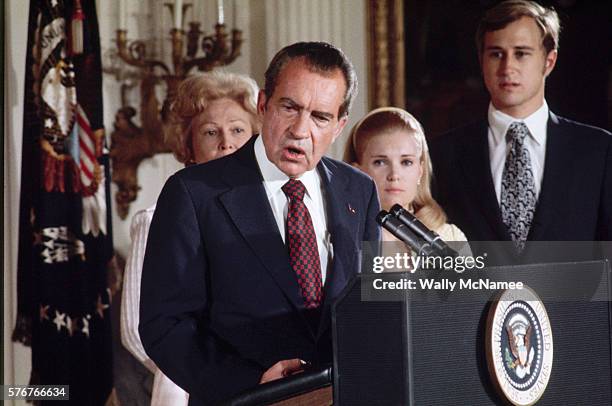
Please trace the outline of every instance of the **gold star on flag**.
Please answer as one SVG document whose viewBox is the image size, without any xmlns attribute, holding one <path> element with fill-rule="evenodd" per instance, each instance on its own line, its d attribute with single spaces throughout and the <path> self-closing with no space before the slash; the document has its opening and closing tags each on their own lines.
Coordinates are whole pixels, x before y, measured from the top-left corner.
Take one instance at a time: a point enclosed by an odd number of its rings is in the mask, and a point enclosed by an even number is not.
<svg viewBox="0 0 612 406">
<path fill-rule="evenodd" d="M 78 329 L 78 318 L 71 319 L 70 317 L 67 317 L 67 328 L 70 336 L 73 336 L 76 331 L 77 333 Z"/>
<path fill-rule="evenodd" d="M 101 318 L 103 319 L 104 317 L 104 310 L 108 308 L 109 306 L 108 304 L 104 304 L 102 301 L 101 295 L 98 295 L 98 298 L 96 304 L 96 311 L 100 317 Z"/>
<path fill-rule="evenodd" d="M 41 245 L 43 242 L 42 234 L 39 232 L 34 232 L 33 235 L 33 245 Z"/>
<path fill-rule="evenodd" d="M 66 327 L 70 336 L 72 336 L 72 320 L 68 315 L 66 318 Z"/>
<path fill-rule="evenodd" d="M 41 322 L 44 320 L 50 320 L 49 317 L 48 313 L 50 305 L 44 305 L 40 304 L 39 309 L 39 317 Z"/>
</svg>

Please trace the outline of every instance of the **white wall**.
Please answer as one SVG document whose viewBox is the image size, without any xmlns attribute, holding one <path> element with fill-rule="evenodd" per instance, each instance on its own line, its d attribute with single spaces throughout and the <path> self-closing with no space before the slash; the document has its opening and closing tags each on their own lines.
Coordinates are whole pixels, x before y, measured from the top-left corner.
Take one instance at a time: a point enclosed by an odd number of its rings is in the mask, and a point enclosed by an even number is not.
<svg viewBox="0 0 612 406">
<path fill-rule="evenodd" d="M 227 70 L 251 75 L 262 86 L 265 67 L 275 52 L 285 45 L 298 40 L 326 40 L 340 46 L 352 60 L 357 70 L 360 92 L 355 104 L 344 136 L 337 140 L 330 152 L 331 156 L 340 157 L 347 131 L 357 119 L 365 114 L 367 108 L 365 6 L 365 0 L 236 0 L 237 7 L 233 8 L 230 1 L 226 0 L 226 23 L 231 25 L 235 10 L 237 25 L 243 30 L 244 42 L 241 56 Z M 29 381 L 30 365 L 30 350 L 10 341 L 16 310 L 16 263 L 22 128 L 22 117 L 28 8 L 23 0 L 6 0 L 5 5 L 5 97 L 4 190 L 5 194 L 4 217 L 5 222 L 4 239 L 4 362 L 5 383 L 25 384 Z M 181 167 L 168 153 L 143 162 L 139 170 L 139 179 L 143 188 L 125 220 L 118 219 L 114 202 L 115 188 L 113 184 L 113 222 L 114 246 L 124 256 L 129 248 L 129 221 L 134 213 L 153 204 L 166 178 Z M 128 8 L 128 35 L 129 39 L 157 37 L 155 52 L 159 55 L 168 55 L 169 49 L 168 33 L 171 22 L 169 12 L 161 5 L 168 0 L 130 0 Z M 108 66 L 108 52 L 115 47 L 114 41 L 118 20 L 118 0 L 97 0 L 103 58 L 103 63 Z M 107 136 L 113 131 L 114 116 L 120 105 L 119 84 L 113 75 L 103 74 L 104 120 Z M 204 22 L 200 28 L 210 33 L 215 19 L 214 0 L 197 2 L 197 8 L 187 13 L 187 20 L 195 18 Z M 137 92 L 132 93 L 129 104 L 138 107 Z"/>
</svg>

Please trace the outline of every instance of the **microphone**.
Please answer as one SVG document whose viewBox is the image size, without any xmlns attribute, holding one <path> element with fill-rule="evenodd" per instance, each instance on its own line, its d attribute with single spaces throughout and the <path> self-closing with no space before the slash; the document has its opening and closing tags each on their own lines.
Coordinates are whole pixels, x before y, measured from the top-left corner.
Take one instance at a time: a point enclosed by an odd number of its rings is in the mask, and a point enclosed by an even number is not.
<svg viewBox="0 0 612 406">
<path fill-rule="evenodd" d="M 398 219 L 388 212 L 384 210 L 379 212 L 376 218 L 377 223 L 390 232 L 394 236 L 420 255 L 427 256 L 431 256 L 436 253 L 435 249 L 427 242 L 420 238 Z"/>
<path fill-rule="evenodd" d="M 406 210 L 399 204 L 395 204 L 390 211 L 400 222 L 408 226 L 412 232 L 416 234 L 419 237 L 423 239 L 438 253 L 444 256 L 450 256 L 454 257 L 458 256 L 458 253 L 447 245 L 437 233 L 428 228 L 410 212 Z"/>
</svg>

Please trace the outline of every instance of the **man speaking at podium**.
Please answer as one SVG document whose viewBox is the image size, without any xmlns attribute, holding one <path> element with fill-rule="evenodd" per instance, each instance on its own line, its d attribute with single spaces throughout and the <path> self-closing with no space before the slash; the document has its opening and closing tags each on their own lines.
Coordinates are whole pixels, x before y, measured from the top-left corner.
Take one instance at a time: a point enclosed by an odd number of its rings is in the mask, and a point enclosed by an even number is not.
<svg viewBox="0 0 612 406">
<path fill-rule="evenodd" d="M 495 253 L 488 258 L 488 264 L 515 262 L 519 258 L 526 262 L 541 260 L 546 253 L 527 250 L 526 241 L 612 241 L 612 137 L 609 132 L 560 117 L 551 112 L 545 100 L 545 80 L 554 69 L 557 59 L 560 25 L 557 13 L 534 2 L 519 0 L 510 0 L 498 4 L 486 13 L 477 30 L 477 47 L 484 82 L 491 99 L 486 120 L 456 130 L 431 142 L 431 153 L 435 173 L 437 198 L 453 222 L 464 231 L 469 241 L 513 241 L 515 249 Z M 558 252 L 551 255 L 556 259 L 565 253 Z"/>
<path fill-rule="evenodd" d="M 357 85 L 355 73 L 351 63 L 340 50 L 326 43 L 296 43 L 281 50 L 272 60 L 265 74 L 265 89 L 259 93 L 258 110 L 263 122 L 262 134 L 228 157 L 183 169 L 168 180 L 159 198 L 149 234 L 142 279 L 140 332 L 145 350 L 165 374 L 190 394 L 190 404 L 213 404 L 262 383 L 300 371 L 305 363 L 315 365 L 329 363 L 332 358 L 330 305 L 360 266 L 359 250 L 362 240 L 379 240 L 379 231 L 375 221 L 379 206 L 374 184 L 369 178 L 345 164 L 322 156 L 344 128 Z"/>
</svg>

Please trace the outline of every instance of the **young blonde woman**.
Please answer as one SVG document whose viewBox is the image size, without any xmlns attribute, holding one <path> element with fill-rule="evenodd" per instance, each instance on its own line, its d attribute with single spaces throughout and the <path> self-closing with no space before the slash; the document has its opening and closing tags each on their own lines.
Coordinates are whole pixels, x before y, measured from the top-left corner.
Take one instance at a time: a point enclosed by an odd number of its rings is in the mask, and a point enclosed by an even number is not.
<svg viewBox="0 0 612 406">
<path fill-rule="evenodd" d="M 411 114 L 399 108 L 391 107 L 384 107 L 373 110 L 369 113 L 353 127 L 345 148 L 343 160 L 371 175 L 376 184 L 382 210 L 389 210 L 394 204 L 398 203 L 411 212 L 425 225 L 436 232 L 446 241 L 466 241 L 465 234 L 455 226 L 447 223 L 447 217 L 442 209 L 433 198 L 430 187 L 432 168 L 427 144 L 422 126 Z M 397 241 L 391 234 L 383 230 L 383 241 Z"/>
<path fill-rule="evenodd" d="M 178 89 L 178 96 L 170 108 L 171 122 L 166 132 L 166 142 L 171 145 L 177 160 L 187 165 L 207 162 L 233 153 L 245 144 L 254 134 L 259 133 L 260 125 L 256 109 L 256 97 L 258 90 L 256 82 L 247 76 L 221 72 L 213 72 L 193 76 L 183 81 Z M 125 271 L 121 310 L 121 336 L 123 345 L 155 375 L 151 402 L 151 406 L 171 405 L 175 406 L 188 405 L 188 394 L 179 387 L 161 372 L 145 352 L 138 333 L 140 292 L 142 269 L 148 232 L 155 208 L 154 206 L 138 212 L 133 217 L 130 232 L 132 239 L 132 244 Z"/>
</svg>

